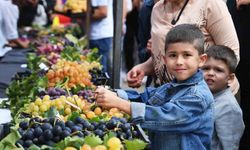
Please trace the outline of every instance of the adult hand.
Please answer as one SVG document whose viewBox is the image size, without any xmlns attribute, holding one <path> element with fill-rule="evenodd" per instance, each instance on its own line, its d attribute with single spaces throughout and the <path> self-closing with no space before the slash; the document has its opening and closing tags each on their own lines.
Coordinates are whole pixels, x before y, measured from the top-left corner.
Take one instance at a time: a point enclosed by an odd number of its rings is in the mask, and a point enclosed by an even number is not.
<svg viewBox="0 0 250 150">
<path fill-rule="evenodd" d="M 151 54 L 152 46 L 152 40 L 150 38 L 147 43 L 147 49 Z"/>
<path fill-rule="evenodd" d="M 145 73 L 140 67 L 140 65 L 137 65 L 131 69 L 127 74 L 127 78 L 128 86 L 130 87 L 137 88 L 141 86 L 143 78 L 144 78 L 145 74 Z"/>
<path fill-rule="evenodd" d="M 250 0 L 236 0 L 237 9 L 239 9 L 241 5 L 246 5 L 250 4 Z"/>
</svg>

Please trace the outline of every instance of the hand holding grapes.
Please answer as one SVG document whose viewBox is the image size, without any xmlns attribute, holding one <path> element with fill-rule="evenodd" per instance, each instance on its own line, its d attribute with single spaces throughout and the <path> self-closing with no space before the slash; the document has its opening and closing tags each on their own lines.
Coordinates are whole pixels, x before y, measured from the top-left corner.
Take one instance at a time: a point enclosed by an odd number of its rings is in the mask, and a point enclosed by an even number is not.
<svg viewBox="0 0 250 150">
<path fill-rule="evenodd" d="M 98 87 L 95 92 L 96 92 L 95 98 L 96 96 L 96 101 L 97 105 L 108 108 L 117 108 L 125 112 L 126 113 L 130 114 L 131 113 L 130 106 L 130 102 L 120 98 L 121 97 L 118 97 L 116 93 L 104 88 L 105 87 Z"/>
</svg>

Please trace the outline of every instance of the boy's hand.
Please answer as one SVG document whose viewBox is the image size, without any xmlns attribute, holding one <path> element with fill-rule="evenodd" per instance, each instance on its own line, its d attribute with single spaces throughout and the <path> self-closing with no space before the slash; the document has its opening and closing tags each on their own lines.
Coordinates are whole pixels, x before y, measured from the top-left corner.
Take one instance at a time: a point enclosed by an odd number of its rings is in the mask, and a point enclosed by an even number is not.
<svg viewBox="0 0 250 150">
<path fill-rule="evenodd" d="M 118 109 L 120 100 L 116 93 L 109 90 L 103 87 L 98 87 L 95 92 L 96 92 L 96 101 L 98 105 L 109 108 L 116 107 L 117 107 Z"/>
<path fill-rule="evenodd" d="M 117 108 L 129 114 L 131 113 L 130 110 L 130 102 L 122 99 L 119 97 L 118 97 L 116 93 L 109 90 L 103 87 L 98 87 L 95 92 L 96 93 L 95 98 L 96 96 L 96 101 L 97 105 L 108 108 Z"/>
</svg>

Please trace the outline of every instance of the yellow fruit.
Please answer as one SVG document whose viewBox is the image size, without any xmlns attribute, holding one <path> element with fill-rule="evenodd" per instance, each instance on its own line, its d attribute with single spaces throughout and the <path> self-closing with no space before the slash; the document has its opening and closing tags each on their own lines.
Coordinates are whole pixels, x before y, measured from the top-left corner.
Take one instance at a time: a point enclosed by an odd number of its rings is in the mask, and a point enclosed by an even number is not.
<svg viewBox="0 0 250 150">
<path fill-rule="evenodd" d="M 39 106 L 35 105 L 34 104 L 33 111 L 34 112 L 39 112 Z"/>
<path fill-rule="evenodd" d="M 71 114 L 71 109 L 70 108 L 66 108 L 64 111 L 65 114 L 67 115 Z"/>
<path fill-rule="evenodd" d="M 102 145 L 99 145 L 97 146 L 92 150 L 107 150 L 106 146 Z"/>
<path fill-rule="evenodd" d="M 116 113 L 114 113 L 113 116 L 120 118 L 124 117 L 124 115 L 122 113 L 118 112 Z"/>
<path fill-rule="evenodd" d="M 67 147 L 63 150 L 78 150 L 76 148 L 72 147 Z"/>
<path fill-rule="evenodd" d="M 49 95 L 45 95 L 43 98 L 43 101 L 47 101 L 50 100 L 50 96 Z"/>
<path fill-rule="evenodd" d="M 100 115 L 102 113 L 102 109 L 100 107 L 96 107 L 94 110 L 94 112 L 96 115 Z"/>
<path fill-rule="evenodd" d="M 91 150 L 91 147 L 89 145 L 85 144 L 81 147 L 81 150 Z"/>
<path fill-rule="evenodd" d="M 47 111 L 48 109 L 47 105 L 43 104 L 40 106 L 40 111 L 43 112 Z"/>
<path fill-rule="evenodd" d="M 41 98 L 37 98 L 35 101 L 35 104 L 39 106 L 43 103 L 42 102 Z"/>
<path fill-rule="evenodd" d="M 107 144 L 110 150 L 111 149 L 116 150 L 120 150 L 122 148 L 122 144 L 119 138 L 115 137 L 113 137 L 109 139 L 107 143 Z"/>
<path fill-rule="evenodd" d="M 88 111 L 86 114 L 87 118 L 90 119 L 97 116 L 95 114 L 93 111 Z"/>
<path fill-rule="evenodd" d="M 37 116 L 39 116 L 38 112 L 32 112 L 32 115 L 36 117 Z"/>
<path fill-rule="evenodd" d="M 86 115 L 85 114 L 81 114 L 80 116 L 85 119 L 86 119 Z"/>
</svg>

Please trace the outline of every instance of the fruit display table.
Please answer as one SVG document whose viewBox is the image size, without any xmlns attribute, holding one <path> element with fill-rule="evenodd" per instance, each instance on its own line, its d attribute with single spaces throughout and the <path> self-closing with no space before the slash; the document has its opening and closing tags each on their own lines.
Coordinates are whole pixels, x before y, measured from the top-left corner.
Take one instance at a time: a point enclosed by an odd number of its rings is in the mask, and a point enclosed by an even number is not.
<svg viewBox="0 0 250 150">
<path fill-rule="evenodd" d="M 28 50 L 12 51 L 1 60 L 0 69 L 7 71 L 2 71 L 0 76 L 2 85 L 6 88 L 5 92 L 8 99 L 0 103 L 1 104 L 0 117 L 3 121 L 0 127 L 0 135 L 4 136 L 0 143 L 0 148 L 5 150 L 20 149 L 44 150 L 46 149 L 57 150 L 66 149 L 64 150 L 90 149 L 119 150 L 123 149 L 132 150 L 140 150 L 145 149 L 148 144 L 145 137 L 144 131 L 136 124 L 132 122 L 129 115 L 116 108 L 106 108 L 98 106 L 95 101 L 95 90 L 98 84 L 110 88 L 106 84 L 108 79 L 102 71 L 100 60 L 97 49 L 86 49 L 86 39 L 83 38 L 79 39 L 68 32 L 76 30 L 58 29 L 40 30 L 38 38 L 33 38 L 31 43 L 32 51 Z"/>
</svg>

